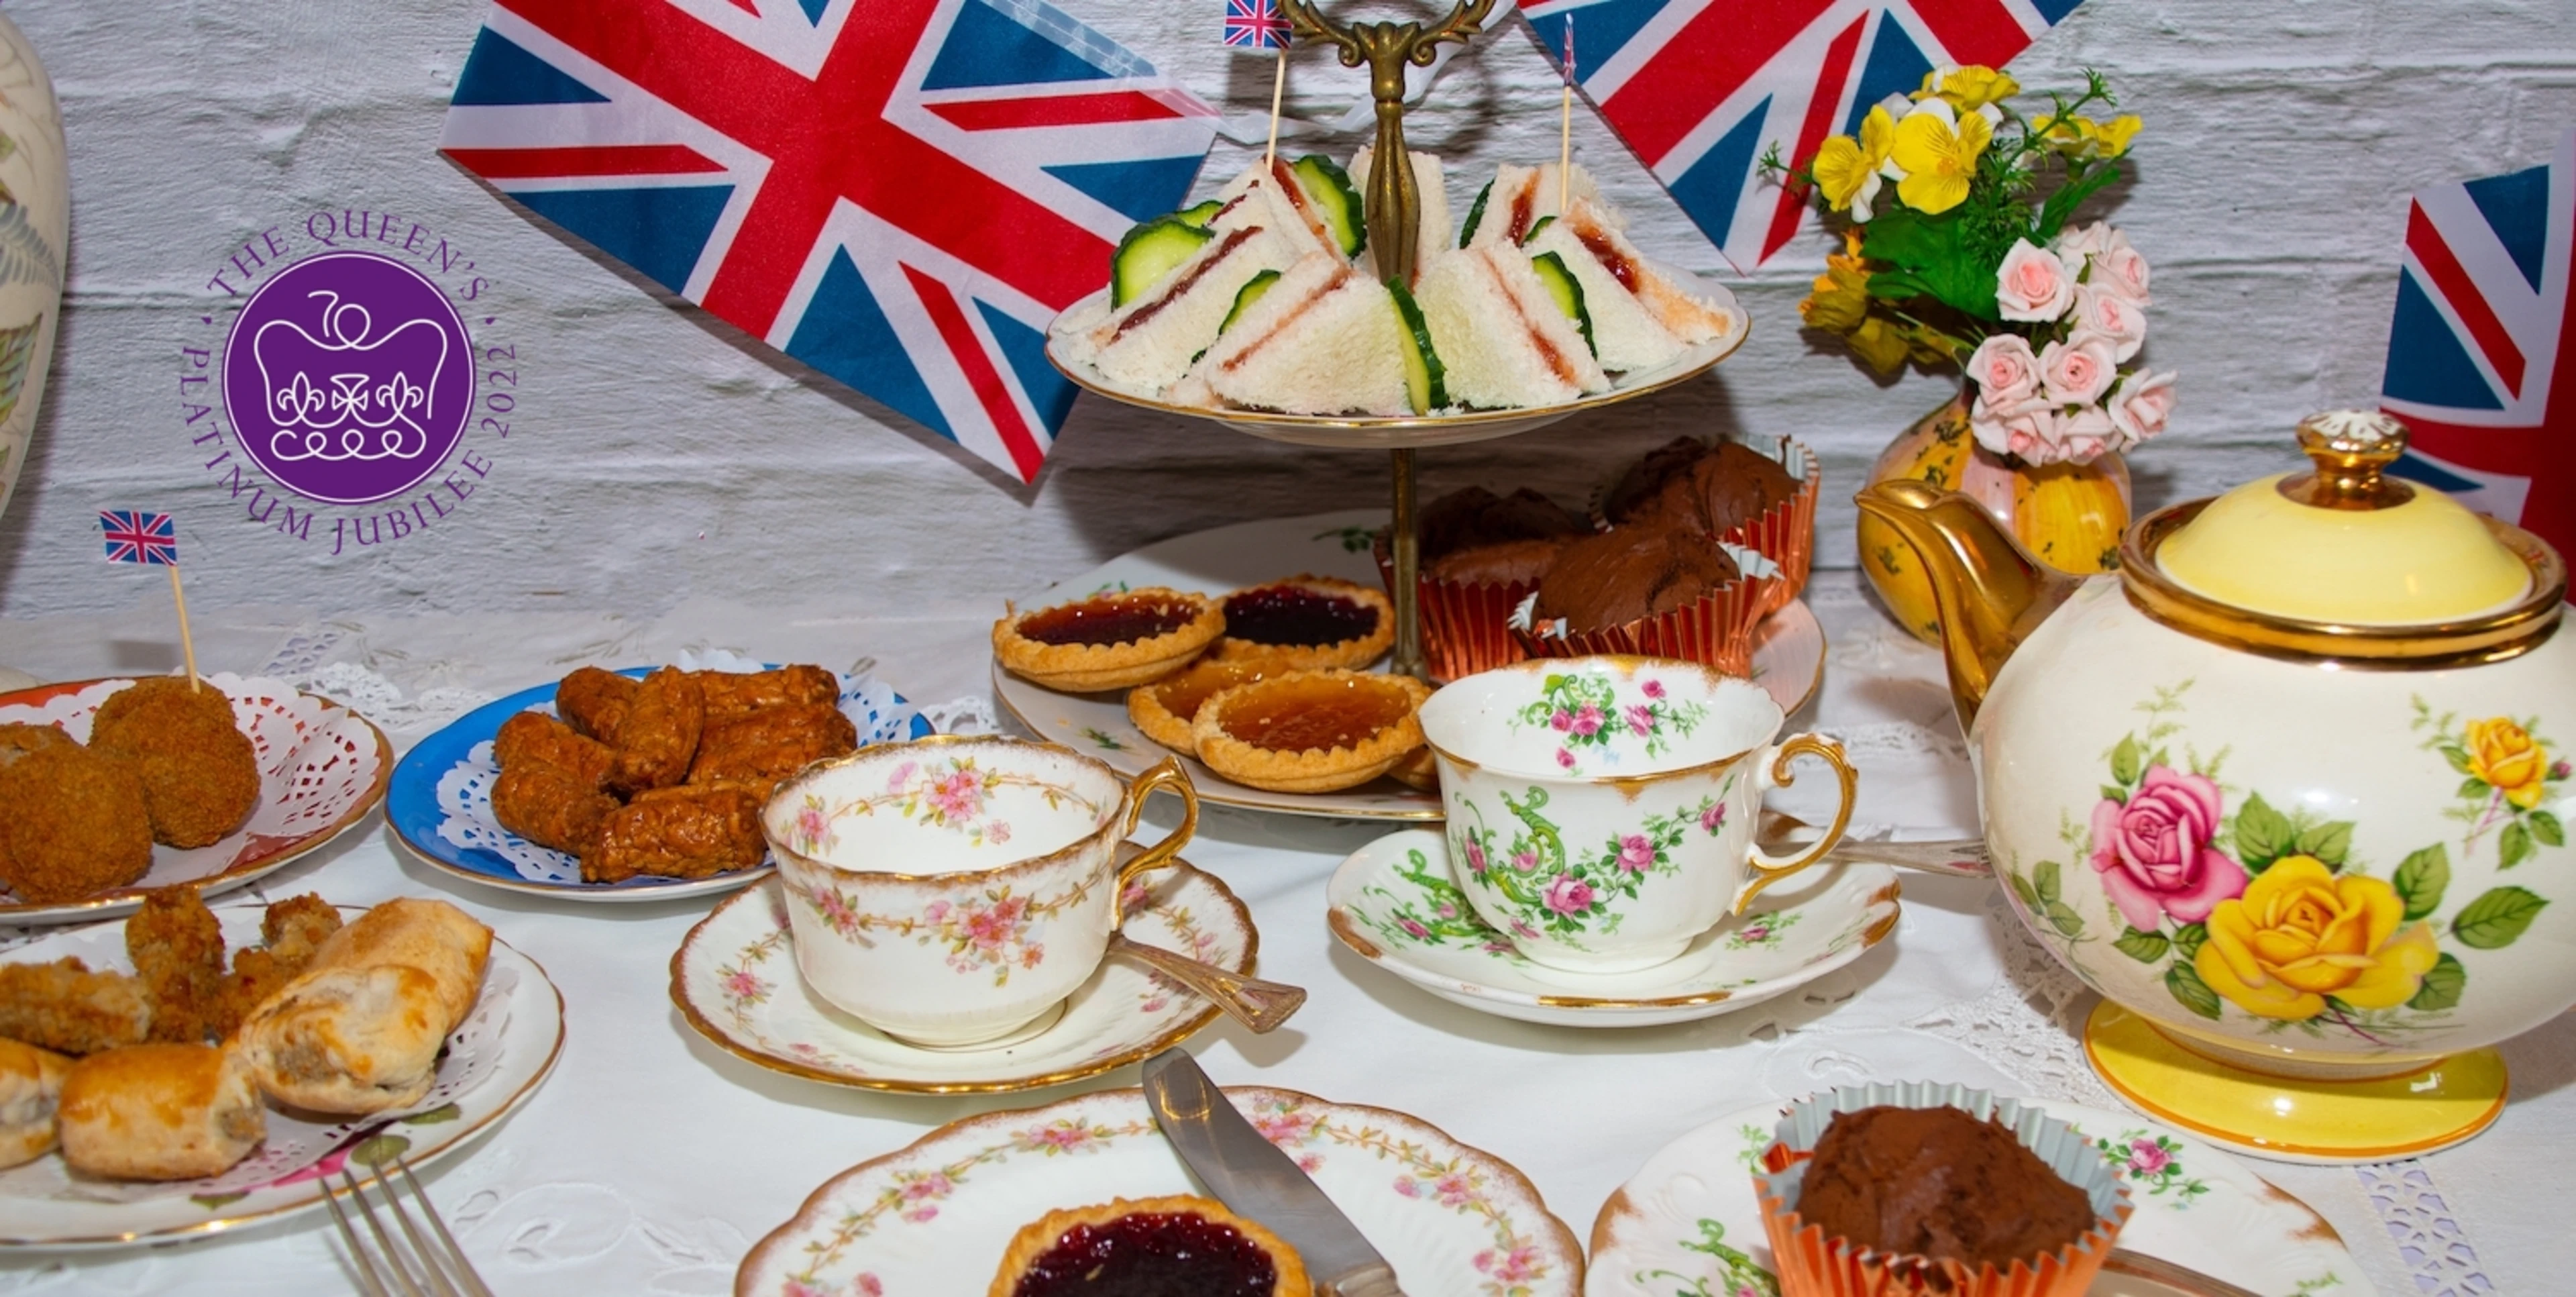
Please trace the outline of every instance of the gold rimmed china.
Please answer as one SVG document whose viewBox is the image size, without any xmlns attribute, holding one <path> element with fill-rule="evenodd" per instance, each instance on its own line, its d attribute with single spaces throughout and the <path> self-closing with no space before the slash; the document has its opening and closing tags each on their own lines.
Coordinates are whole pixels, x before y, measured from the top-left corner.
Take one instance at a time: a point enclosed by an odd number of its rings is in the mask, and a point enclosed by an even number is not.
<svg viewBox="0 0 2576 1297">
<path fill-rule="evenodd" d="M 1038 1089 L 1105 1073 L 1190 1037 L 1218 1016 L 1218 1009 L 1164 975 L 1116 958 L 1105 960 L 1081 987 L 1033 1028 L 984 1046 L 954 1049 L 925 1048 L 886 1036 L 813 995 L 797 970 L 784 897 L 774 879 L 731 897 L 692 929 L 670 961 L 670 997 L 692 1027 L 717 1046 L 756 1066 L 823 1083 L 907 1094 L 995 1093 Z M 1127 890 L 1123 931 L 1129 938 L 1246 975 L 1254 971 L 1260 942 L 1248 911 L 1220 879 L 1177 860 L 1170 869 L 1146 876 Z"/>
</svg>

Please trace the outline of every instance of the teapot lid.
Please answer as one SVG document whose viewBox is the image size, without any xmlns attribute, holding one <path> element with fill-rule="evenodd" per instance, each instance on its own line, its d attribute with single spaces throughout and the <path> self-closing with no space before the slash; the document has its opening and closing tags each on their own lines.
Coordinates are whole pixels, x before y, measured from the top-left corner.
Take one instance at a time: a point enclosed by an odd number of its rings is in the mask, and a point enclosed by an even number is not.
<svg viewBox="0 0 2576 1297">
<path fill-rule="evenodd" d="M 2382 474 L 2406 446 L 2406 429 L 2396 419 L 2375 411 L 2332 411 L 2311 416 L 2297 427 L 2299 442 L 2316 466 L 2308 473 L 2275 475 L 2239 486 L 2208 503 L 2164 537 L 2148 558 L 2169 580 L 2206 599 L 2259 615 L 2357 627 L 2433 625 L 2475 618 L 2513 608 L 2533 591 L 2536 572 L 2494 526 L 2441 492 Z"/>
</svg>

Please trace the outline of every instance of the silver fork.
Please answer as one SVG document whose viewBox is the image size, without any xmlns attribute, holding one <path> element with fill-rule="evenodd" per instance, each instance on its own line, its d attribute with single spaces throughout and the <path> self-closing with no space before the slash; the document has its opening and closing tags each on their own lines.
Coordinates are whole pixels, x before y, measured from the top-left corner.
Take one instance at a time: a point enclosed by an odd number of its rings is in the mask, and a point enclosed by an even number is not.
<svg viewBox="0 0 2576 1297">
<path fill-rule="evenodd" d="M 389 1233 L 359 1183 L 344 1165 L 339 1173 L 376 1243 L 378 1255 L 372 1259 L 340 1202 L 341 1194 L 324 1183 L 326 1201 L 350 1254 L 354 1273 L 367 1297 L 492 1297 L 406 1164 L 397 1155 L 378 1163 L 373 1181 L 408 1244 L 408 1251 Z M 423 1234 L 403 1205 L 388 1172 L 388 1164 L 408 1188 L 436 1240 Z"/>
</svg>

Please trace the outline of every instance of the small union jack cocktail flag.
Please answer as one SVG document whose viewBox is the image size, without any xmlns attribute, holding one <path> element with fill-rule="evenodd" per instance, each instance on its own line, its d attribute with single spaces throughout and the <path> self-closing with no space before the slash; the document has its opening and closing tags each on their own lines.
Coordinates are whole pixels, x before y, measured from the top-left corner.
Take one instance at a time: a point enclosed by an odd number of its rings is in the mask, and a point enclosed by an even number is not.
<svg viewBox="0 0 2576 1297">
<path fill-rule="evenodd" d="M 1279 11 L 1276 0 L 1228 0 L 1223 32 L 1224 45 L 1259 50 L 1285 50 L 1290 43 L 1291 34 L 1289 25 Z"/>
<path fill-rule="evenodd" d="M 104 539 L 104 555 L 111 562 L 173 567 L 178 563 L 173 515 L 125 510 L 102 510 L 99 516 Z"/>
</svg>

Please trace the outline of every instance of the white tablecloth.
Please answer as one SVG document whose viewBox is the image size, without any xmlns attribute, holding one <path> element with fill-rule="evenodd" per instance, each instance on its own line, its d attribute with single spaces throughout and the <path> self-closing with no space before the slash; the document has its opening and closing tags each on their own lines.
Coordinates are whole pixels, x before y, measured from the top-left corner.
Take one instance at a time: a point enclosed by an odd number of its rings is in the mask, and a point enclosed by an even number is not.
<svg viewBox="0 0 2576 1297">
<path fill-rule="evenodd" d="M 1700 1023 L 1611 1032 L 1533 1026 L 1480 1015 L 1418 991 L 1341 950 L 1322 923 L 1323 882 L 1340 859 L 1388 827 L 1210 809 L 1187 858 L 1221 876 L 1249 905 L 1262 932 L 1263 974 L 1311 989 L 1302 1015 L 1266 1039 L 1221 1021 L 1191 1043 L 1216 1080 L 1277 1085 L 1415 1113 L 1521 1167 L 1580 1237 L 1609 1193 L 1669 1138 L 1731 1109 L 1848 1080 L 1931 1078 L 2112 1106 L 2069 1032 L 2091 1002 L 2017 927 L 1989 884 L 1909 874 L 1898 939 L 1793 995 Z M 566 999 L 568 1040 L 556 1073 L 523 1110 L 429 1177 L 430 1188 L 497 1293 L 721 1294 L 745 1251 L 830 1176 L 962 1115 L 1053 1100 L 1079 1088 L 965 1100 L 883 1096 L 808 1083 L 743 1063 L 697 1037 L 668 1002 L 666 960 L 708 902 L 605 906 L 555 903 L 459 884 L 411 859 L 377 826 L 270 878 L 270 897 L 310 890 L 349 904 L 414 893 L 449 896 L 546 967 Z M 650 623 L 590 614 L 323 621 L 293 608 L 200 613 L 204 666 L 325 682 L 372 712 L 403 747 L 468 705 L 557 676 L 577 662 L 641 663 L 708 646 L 842 667 L 863 656 L 909 697 L 935 702 L 987 693 L 985 635 L 999 600 L 894 617 L 844 609 L 751 610 L 700 600 Z M 2368 1169 L 2260 1166 L 2333 1222 L 2384 1294 L 2565 1292 L 2565 1204 L 2576 1195 L 2576 1159 L 2561 1119 L 2576 1116 L 2576 1024 L 2565 1017 L 2507 1046 L 2515 1098 L 2496 1127 L 2468 1146 L 2415 1162 Z M 1975 807 L 1936 655 L 1903 637 L 1861 599 L 1849 572 L 1820 574 L 1811 594 L 1832 644 L 1824 693 L 1793 725 L 1839 734 L 1864 770 L 1859 822 L 1909 838 L 1968 834 Z M 215 1238 L 126 1253 L 0 1256 L 0 1293 L 340 1293 L 350 1291 L 327 1216 L 317 1214 Z M 147 610 L 127 618 L 0 622 L 0 660 L 50 679 L 168 668 L 176 654 Z M 1781 805 L 1814 816 L 1812 779 Z M 981 1293 L 981 1263 L 961 1269 L 957 1293 Z M 1133 1085 L 1128 1069 L 1088 1084 Z"/>
</svg>

